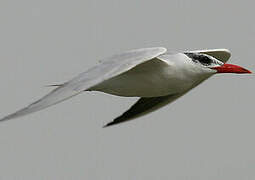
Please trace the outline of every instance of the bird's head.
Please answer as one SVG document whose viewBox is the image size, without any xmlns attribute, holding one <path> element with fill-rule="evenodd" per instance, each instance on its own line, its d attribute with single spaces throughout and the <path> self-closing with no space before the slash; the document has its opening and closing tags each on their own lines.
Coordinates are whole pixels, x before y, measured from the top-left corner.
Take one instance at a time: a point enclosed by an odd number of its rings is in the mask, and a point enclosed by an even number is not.
<svg viewBox="0 0 255 180">
<path fill-rule="evenodd" d="M 242 67 L 237 65 L 229 64 L 224 63 L 217 59 L 211 56 L 205 54 L 197 53 L 185 53 L 193 62 L 196 67 L 198 67 L 198 69 L 201 69 L 201 72 L 206 73 L 212 74 L 219 73 L 237 73 L 239 74 L 252 73 L 252 72 Z"/>
</svg>

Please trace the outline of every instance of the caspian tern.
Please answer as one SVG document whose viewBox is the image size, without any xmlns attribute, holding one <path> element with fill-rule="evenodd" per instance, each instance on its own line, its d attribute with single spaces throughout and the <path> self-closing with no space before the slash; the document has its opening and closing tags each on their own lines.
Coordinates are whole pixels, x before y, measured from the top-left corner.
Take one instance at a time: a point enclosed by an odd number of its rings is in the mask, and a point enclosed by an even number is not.
<svg viewBox="0 0 255 180">
<path fill-rule="evenodd" d="M 239 66 L 225 63 L 230 57 L 230 51 L 223 49 L 201 50 L 177 52 L 167 52 L 167 49 L 162 47 L 155 47 L 153 48 L 146 48 L 133 50 L 118 54 L 105 59 L 99 64 L 74 78 L 69 81 L 59 85 L 53 85 L 58 87 L 37 101 L 20 110 L 1 119 L 1 121 L 12 119 L 31 113 L 38 111 L 68 99 L 85 91 L 99 91 L 119 96 L 132 97 L 141 97 L 131 108 L 108 124 L 105 127 L 130 120 L 153 111 L 175 100 L 211 76 L 217 73 L 251 73 L 250 71 Z"/>
</svg>

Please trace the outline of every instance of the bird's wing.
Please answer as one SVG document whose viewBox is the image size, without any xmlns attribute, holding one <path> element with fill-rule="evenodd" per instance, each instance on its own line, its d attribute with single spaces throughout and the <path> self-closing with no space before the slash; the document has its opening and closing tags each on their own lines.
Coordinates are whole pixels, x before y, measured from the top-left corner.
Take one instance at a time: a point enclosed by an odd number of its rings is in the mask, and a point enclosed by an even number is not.
<svg viewBox="0 0 255 180">
<path fill-rule="evenodd" d="M 229 59 L 231 55 L 230 51 L 226 49 L 209 49 L 207 50 L 201 50 L 187 51 L 190 52 L 195 52 L 199 53 L 206 54 L 215 58 L 223 62 L 224 63 L 226 63 Z"/>
<path fill-rule="evenodd" d="M 70 81 L 70 84 L 75 84 L 75 89 L 76 91 L 88 89 L 90 87 L 92 87 L 104 81 L 121 74 L 129 70 L 142 63 L 152 59 L 158 56 L 163 54 L 167 51 L 165 48 L 161 47 L 157 47 L 155 48 L 147 48 L 128 51 L 123 53 L 112 56 L 103 60 L 102 59 L 102 63 L 79 75 Z"/>
<path fill-rule="evenodd" d="M 104 127 L 106 127 L 114 125 L 128 121 L 146 114 L 156 110 L 163 106 L 172 102 L 184 94 L 184 93 L 180 94 L 175 94 L 166 96 L 156 97 L 145 98 L 141 98 L 129 109 L 120 116 L 116 118 L 111 122 L 105 125 Z"/>
<path fill-rule="evenodd" d="M 37 101 L 22 109 L 1 119 L 0 120 L 1 121 L 10 119 L 25 115 L 34 112 L 38 111 L 58 103 L 70 98 L 102 82 L 111 78 L 127 71 L 140 64 L 144 62 L 152 59 L 164 53 L 168 50 L 162 47 L 156 47 L 154 48 L 148 48 L 133 50 L 118 54 L 106 59 L 100 64 L 79 75 L 71 80 L 65 83 Z"/>
</svg>

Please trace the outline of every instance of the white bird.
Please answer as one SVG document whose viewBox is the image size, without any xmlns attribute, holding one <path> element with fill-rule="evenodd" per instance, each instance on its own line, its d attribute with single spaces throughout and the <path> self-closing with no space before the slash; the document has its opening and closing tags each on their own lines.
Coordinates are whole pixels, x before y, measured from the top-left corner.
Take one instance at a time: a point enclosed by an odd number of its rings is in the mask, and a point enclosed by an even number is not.
<svg viewBox="0 0 255 180">
<path fill-rule="evenodd" d="M 167 52 L 167 49 L 162 47 L 156 47 L 152 48 L 146 48 L 133 50 L 118 54 L 105 59 L 99 64 L 65 83 L 58 85 L 53 85 L 58 87 L 37 101 L 22 109 L 1 119 L 0 121 L 8 120 L 29 114 L 43 109 L 68 99 L 85 91 L 99 91 L 115 95 L 129 97 L 141 97 L 131 108 L 108 124 L 104 127 L 127 121 L 155 110 L 175 100 L 211 76 L 217 73 L 251 73 L 250 71 L 239 66 L 230 64 L 225 64 L 230 57 L 230 52 L 226 49 L 198 50 L 194 51 L 172 52 Z"/>
</svg>

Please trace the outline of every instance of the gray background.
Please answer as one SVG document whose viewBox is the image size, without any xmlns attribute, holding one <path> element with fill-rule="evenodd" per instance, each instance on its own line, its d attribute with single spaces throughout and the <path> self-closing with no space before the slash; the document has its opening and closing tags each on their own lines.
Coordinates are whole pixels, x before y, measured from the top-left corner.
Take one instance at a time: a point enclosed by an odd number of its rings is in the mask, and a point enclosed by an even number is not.
<svg viewBox="0 0 255 180">
<path fill-rule="evenodd" d="M 136 98 L 122 98 L 100 93 L 85 93 L 61 104 L 35 114 L 0 124 L 0 179 L 57 179 L 145 180 L 163 180 L 167 179 L 186 180 L 249 180 L 255 178 L 254 103 L 255 77 L 251 75 L 240 75 L 227 74 L 216 75 L 174 103 L 137 120 L 110 128 L 102 129 L 102 126 L 127 109 Z M 212 1 L 148 0 L 71 0 L 0 0 L 0 74 L 1 90 L 0 98 L 1 116 L 8 114 L 39 98 L 51 89 L 43 85 L 63 82 L 98 63 L 100 59 L 125 50 L 144 47 L 164 46 L 172 50 L 215 48 L 229 48 L 233 54 L 230 62 L 241 65 L 253 71 L 255 66 L 254 52 L 255 42 L 254 3 L 250 1 L 226 1 L 216 0 Z"/>
</svg>

